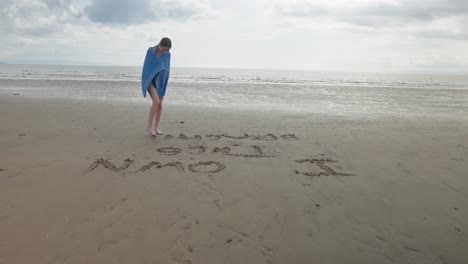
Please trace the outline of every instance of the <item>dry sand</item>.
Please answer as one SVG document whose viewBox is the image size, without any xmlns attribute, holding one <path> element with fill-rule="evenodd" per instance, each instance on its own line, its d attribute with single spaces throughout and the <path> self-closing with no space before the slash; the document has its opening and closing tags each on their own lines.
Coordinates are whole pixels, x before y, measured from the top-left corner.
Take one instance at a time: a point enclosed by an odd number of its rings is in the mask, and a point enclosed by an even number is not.
<svg viewBox="0 0 468 264">
<path fill-rule="evenodd" d="M 164 135 L 152 139 L 144 130 L 149 105 L 138 105 L 26 98 L 21 96 L 1 96 L 0 101 L 0 264 L 29 263 L 110 263 L 152 264 L 157 263 L 305 263 L 427 263 L 468 264 L 468 121 L 404 119 L 398 117 L 375 120 L 356 120 L 307 114 L 253 113 L 215 109 L 166 106 L 161 125 Z"/>
</svg>

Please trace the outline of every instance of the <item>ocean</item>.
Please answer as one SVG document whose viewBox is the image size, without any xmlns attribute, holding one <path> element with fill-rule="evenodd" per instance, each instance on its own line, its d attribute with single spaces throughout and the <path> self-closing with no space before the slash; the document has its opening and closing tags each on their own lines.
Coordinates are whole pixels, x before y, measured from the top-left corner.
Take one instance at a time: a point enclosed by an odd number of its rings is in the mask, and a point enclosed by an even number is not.
<svg viewBox="0 0 468 264">
<path fill-rule="evenodd" d="M 170 80 L 164 104 L 184 105 L 256 111 L 276 111 L 296 113 L 310 113 L 357 118 L 402 117 L 418 117 L 460 119 L 468 119 L 468 75 L 393 74 L 383 73 L 352 73 L 274 70 L 180 68 L 172 68 Z M 16 94 L 23 96 L 39 98 L 64 98 L 144 104 L 149 105 L 151 98 L 143 98 L 140 87 L 141 67 L 97 66 L 40 65 L 0 64 L 0 96 Z"/>
</svg>

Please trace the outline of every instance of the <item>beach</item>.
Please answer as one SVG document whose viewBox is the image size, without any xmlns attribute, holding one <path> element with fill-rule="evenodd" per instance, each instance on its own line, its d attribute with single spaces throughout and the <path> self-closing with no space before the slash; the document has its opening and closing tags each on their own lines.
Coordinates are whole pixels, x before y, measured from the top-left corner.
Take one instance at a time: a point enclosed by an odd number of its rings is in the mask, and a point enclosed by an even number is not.
<svg viewBox="0 0 468 264">
<path fill-rule="evenodd" d="M 468 120 L 464 118 L 422 117 L 392 115 L 376 118 L 347 117 L 307 112 L 264 111 L 183 105 L 165 105 L 160 128 L 165 133 L 154 138 L 145 133 L 149 102 L 142 104 L 108 101 L 39 98 L 4 93 L 0 100 L 0 263 L 219 263 L 466 263 L 468 257 Z"/>
</svg>

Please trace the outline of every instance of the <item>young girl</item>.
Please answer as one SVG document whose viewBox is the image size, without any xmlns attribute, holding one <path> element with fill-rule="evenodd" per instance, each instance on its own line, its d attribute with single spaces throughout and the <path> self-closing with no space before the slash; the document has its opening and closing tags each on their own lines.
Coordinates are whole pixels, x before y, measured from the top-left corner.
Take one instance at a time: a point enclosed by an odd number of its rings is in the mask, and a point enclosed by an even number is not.
<svg viewBox="0 0 468 264">
<path fill-rule="evenodd" d="M 152 100 L 152 104 L 149 113 L 148 125 L 146 130 L 150 135 L 155 136 L 162 133 L 159 129 L 159 125 L 162 109 L 162 105 L 165 94 L 170 72 L 170 60 L 171 56 L 170 51 L 172 44 L 171 40 L 166 37 L 161 39 L 161 40 L 157 46 L 153 47 L 148 50 L 143 69 L 142 82 L 143 95 L 146 96 L 146 91 L 148 91 Z M 147 83 L 150 81 L 149 86 Z M 154 120 L 154 126 L 152 125 Z"/>
</svg>

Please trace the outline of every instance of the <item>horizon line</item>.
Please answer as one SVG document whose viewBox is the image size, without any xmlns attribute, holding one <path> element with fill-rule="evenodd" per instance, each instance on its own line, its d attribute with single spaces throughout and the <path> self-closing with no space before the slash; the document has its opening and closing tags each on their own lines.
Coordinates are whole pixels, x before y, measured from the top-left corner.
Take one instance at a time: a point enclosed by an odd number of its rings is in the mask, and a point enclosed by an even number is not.
<svg viewBox="0 0 468 264">
<path fill-rule="evenodd" d="M 463 70 L 436 71 L 434 70 L 413 70 L 391 71 L 383 72 L 385 71 L 361 71 L 339 70 L 321 70 L 299 69 L 289 69 L 267 68 L 248 68 L 226 67 L 208 67 L 186 66 L 175 66 L 171 68 L 181 68 L 204 69 L 209 69 L 232 70 L 254 70 L 277 71 L 284 71 L 307 72 L 317 72 L 340 73 L 360 73 L 383 74 L 405 74 L 428 75 L 454 75 L 463 76 L 468 75 L 468 70 L 463 71 Z M 136 65 L 121 65 L 111 64 L 92 62 L 84 62 L 68 63 L 26 62 L 0 61 L 0 64 L 15 65 L 40 65 L 63 66 L 82 66 L 105 67 L 143 67 Z"/>
</svg>

